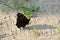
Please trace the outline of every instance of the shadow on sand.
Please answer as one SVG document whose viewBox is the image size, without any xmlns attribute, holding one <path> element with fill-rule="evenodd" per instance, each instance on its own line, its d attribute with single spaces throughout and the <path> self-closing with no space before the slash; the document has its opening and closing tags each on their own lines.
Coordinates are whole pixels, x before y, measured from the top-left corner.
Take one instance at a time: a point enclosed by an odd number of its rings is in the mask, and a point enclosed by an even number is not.
<svg viewBox="0 0 60 40">
<path fill-rule="evenodd" d="M 37 25 L 33 26 L 25 27 L 25 29 L 29 30 L 33 29 L 33 27 L 37 29 L 37 30 L 44 29 L 55 29 L 57 28 L 52 25 Z"/>
</svg>

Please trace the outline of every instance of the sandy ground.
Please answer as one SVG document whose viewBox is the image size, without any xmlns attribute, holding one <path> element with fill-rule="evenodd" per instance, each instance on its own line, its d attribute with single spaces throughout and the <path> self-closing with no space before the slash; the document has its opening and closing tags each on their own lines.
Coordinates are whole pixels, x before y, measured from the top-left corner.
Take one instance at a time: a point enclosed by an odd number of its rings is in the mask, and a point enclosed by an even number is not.
<svg viewBox="0 0 60 40">
<path fill-rule="evenodd" d="M 17 28 L 17 26 L 15 24 L 16 24 L 16 15 L 15 14 L 8 14 L 7 16 L 6 14 L 3 14 L 3 12 L 1 12 L 2 14 L 0 15 L 0 40 L 60 40 L 60 34 L 57 32 L 57 28 L 54 26 L 54 24 L 59 23 L 60 20 L 60 16 L 59 16 L 60 14 L 46 14 L 46 13 L 44 14 L 44 13 L 40 13 L 41 12 L 33 13 L 33 17 L 31 18 L 30 23 L 28 24 L 25 29 L 21 29 L 21 30 Z M 35 28 L 33 29 L 33 28 Z M 35 29 L 35 30 L 34 30 Z M 36 34 L 35 34 L 36 33 Z"/>
<path fill-rule="evenodd" d="M 12 11 L 11 13 L 9 9 L 7 13 L 0 11 L 0 40 L 60 40 L 60 35 L 57 31 L 57 29 L 54 25 L 58 23 L 60 23 L 60 0 L 39 0 L 37 1 L 33 0 L 35 1 L 32 0 L 35 5 L 40 6 L 40 12 L 37 12 L 33 13 L 33 18 L 32 16 L 30 22 L 23 31 L 23 28 L 22 30 L 18 29 L 16 25 L 15 26 L 16 22 L 16 12 L 15 12 Z M 0 9 L 6 10 L 8 9 L 3 7 L 5 6 L 2 5 L 0 5 Z M 12 0 L 10 0 L 10 1 L 11 1 Z M 12 4 L 12 3 L 11 2 L 11 4 Z M 8 14 L 8 12 L 9 12 L 9 13 Z M 60 29 L 60 26 L 59 27 Z M 34 28 L 36 29 L 33 29 Z M 35 33 L 36 33 L 36 34 L 35 35 Z"/>
</svg>

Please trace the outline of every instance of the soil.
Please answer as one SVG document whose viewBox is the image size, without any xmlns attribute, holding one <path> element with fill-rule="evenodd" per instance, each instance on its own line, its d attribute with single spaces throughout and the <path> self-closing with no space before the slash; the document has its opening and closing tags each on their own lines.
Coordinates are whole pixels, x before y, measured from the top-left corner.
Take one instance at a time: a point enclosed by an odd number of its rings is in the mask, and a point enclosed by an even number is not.
<svg viewBox="0 0 60 40">
<path fill-rule="evenodd" d="M 57 23 L 59 23 L 60 19 L 60 15 L 59 17 L 60 14 L 51 14 L 36 12 L 38 13 L 34 12 L 36 13 L 33 13 L 33 17 L 31 17 L 30 23 L 27 25 L 26 25 L 25 29 L 18 29 L 15 24 L 16 24 L 16 14 L 14 13 L 12 14 L 8 13 L 10 14 L 5 14 L 5 12 L 1 12 L 0 15 L 1 13 L 0 18 L 0 40 L 60 40 L 60 33 L 57 32 L 57 27 L 53 26 Z M 34 29 L 33 30 L 33 28 L 34 28 Z"/>
</svg>

